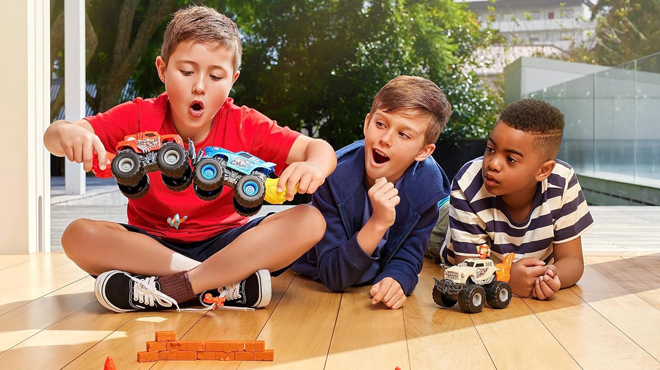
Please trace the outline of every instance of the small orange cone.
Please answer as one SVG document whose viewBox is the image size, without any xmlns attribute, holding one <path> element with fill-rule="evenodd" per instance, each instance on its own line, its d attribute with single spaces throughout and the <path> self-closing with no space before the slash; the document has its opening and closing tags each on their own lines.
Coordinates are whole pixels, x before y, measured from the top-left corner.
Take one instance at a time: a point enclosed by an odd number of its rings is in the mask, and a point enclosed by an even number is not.
<svg viewBox="0 0 660 370">
<path fill-rule="evenodd" d="M 104 366 L 104 370 L 117 370 L 116 364 L 111 356 L 108 356 L 105 362 Z"/>
</svg>

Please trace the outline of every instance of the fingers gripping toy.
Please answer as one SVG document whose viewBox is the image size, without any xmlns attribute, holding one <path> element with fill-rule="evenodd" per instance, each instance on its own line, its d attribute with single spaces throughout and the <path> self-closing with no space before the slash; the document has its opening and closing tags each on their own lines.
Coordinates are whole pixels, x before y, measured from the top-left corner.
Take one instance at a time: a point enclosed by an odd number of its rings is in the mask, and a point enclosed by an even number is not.
<svg viewBox="0 0 660 370">
<path fill-rule="evenodd" d="M 282 204 L 286 199 L 286 192 L 277 193 L 276 188 L 277 180 L 267 178 L 273 171 L 275 164 L 271 162 L 266 162 L 257 157 L 245 152 L 239 152 L 235 153 L 219 147 L 205 147 L 198 152 L 194 166 L 193 189 L 198 198 L 209 201 L 215 199 L 221 194 L 223 186 L 228 186 L 234 190 L 233 207 L 241 215 L 250 216 L 257 213 L 260 209 L 264 200 L 272 204 Z"/>
<path fill-rule="evenodd" d="M 501 264 L 495 265 L 492 260 L 483 258 L 470 258 L 457 265 L 444 270 L 444 279 L 440 280 L 434 278 L 433 298 L 436 304 L 445 307 L 452 307 L 458 302 L 462 312 L 475 313 L 482 311 L 485 301 L 490 307 L 498 309 L 507 307 L 511 300 L 511 289 L 508 283 L 510 268 L 515 254 L 508 253 Z M 485 244 L 476 248 L 481 256 L 489 255 L 490 250 Z"/>
<path fill-rule="evenodd" d="M 127 136 L 117 144 L 117 155 L 108 153 L 108 166 L 104 172 L 99 169 L 97 156 L 95 156 L 92 170 L 97 177 L 109 177 L 113 175 L 116 179 L 122 193 L 128 198 L 137 199 L 145 195 L 150 188 L 148 172 L 160 171 L 164 183 L 170 190 L 177 191 L 185 190 L 192 181 L 192 171 L 189 160 L 195 156 L 194 144 L 189 139 L 189 152 L 184 149 L 182 138 L 178 135 L 160 135 L 156 132 L 149 131 L 139 133 Z"/>
</svg>

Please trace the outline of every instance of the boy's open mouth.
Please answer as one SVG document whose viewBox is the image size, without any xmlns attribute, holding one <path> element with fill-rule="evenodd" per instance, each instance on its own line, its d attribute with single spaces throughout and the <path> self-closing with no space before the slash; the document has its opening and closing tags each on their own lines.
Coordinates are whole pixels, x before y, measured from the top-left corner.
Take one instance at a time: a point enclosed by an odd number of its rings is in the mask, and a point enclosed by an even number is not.
<svg viewBox="0 0 660 370">
<path fill-rule="evenodd" d="M 389 161 L 389 157 L 385 154 L 375 149 L 372 150 L 374 160 L 377 164 L 381 164 L 386 162 Z"/>
<path fill-rule="evenodd" d="M 203 103 L 198 101 L 194 101 L 189 107 L 189 111 L 192 116 L 198 117 L 203 115 L 204 109 Z"/>
</svg>

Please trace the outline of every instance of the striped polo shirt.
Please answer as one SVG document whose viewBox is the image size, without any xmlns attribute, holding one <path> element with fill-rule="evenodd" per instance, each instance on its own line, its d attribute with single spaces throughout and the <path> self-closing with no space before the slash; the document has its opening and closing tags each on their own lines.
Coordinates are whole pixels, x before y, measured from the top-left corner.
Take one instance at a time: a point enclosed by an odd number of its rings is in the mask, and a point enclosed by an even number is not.
<svg viewBox="0 0 660 370">
<path fill-rule="evenodd" d="M 514 261 L 527 257 L 535 257 L 548 263 L 553 263 L 553 245 L 568 242 L 578 237 L 594 224 L 588 206 L 572 166 L 558 159 L 551 175 L 541 182 L 537 189 L 528 219 L 521 223 L 515 222 L 510 216 L 500 197 L 494 196 L 487 192 L 483 182 L 482 173 L 483 156 L 465 164 L 453 180 L 450 197 L 449 226 L 441 251 L 441 255 L 445 263 L 454 264 L 456 255 L 471 257 L 478 257 L 476 246 L 487 243 L 491 249 L 491 258 L 499 264 L 506 253 L 515 253 Z"/>
</svg>

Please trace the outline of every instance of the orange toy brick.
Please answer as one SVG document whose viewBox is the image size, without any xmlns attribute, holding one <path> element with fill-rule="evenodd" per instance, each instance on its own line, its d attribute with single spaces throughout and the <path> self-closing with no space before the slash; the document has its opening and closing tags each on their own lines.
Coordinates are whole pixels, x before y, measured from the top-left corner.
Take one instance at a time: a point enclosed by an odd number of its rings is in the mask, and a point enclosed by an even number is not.
<svg viewBox="0 0 660 370">
<path fill-rule="evenodd" d="M 150 352 L 156 352 L 163 351 L 167 350 L 167 342 L 148 341 L 146 344 L 147 346 L 147 351 Z"/>
<path fill-rule="evenodd" d="M 242 341 L 222 341 L 226 352 L 234 352 L 243 351 L 244 349 L 244 342 Z"/>
<path fill-rule="evenodd" d="M 200 360 L 215 360 L 216 358 L 216 352 L 208 352 L 205 351 L 201 352 L 197 352 L 197 359 Z"/>
<path fill-rule="evenodd" d="M 238 352 L 235 352 L 235 360 L 240 361 L 254 361 L 255 357 L 253 352 L 249 352 L 242 351 Z"/>
<path fill-rule="evenodd" d="M 203 341 L 187 341 L 186 344 L 186 349 L 189 351 L 198 351 L 196 352 L 205 351 L 206 349 L 206 343 Z"/>
<path fill-rule="evenodd" d="M 187 343 L 183 341 L 170 341 L 172 342 L 167 342 L 167 350 L 170 351 L 183 351 L 187 350 Z"/>
<path fill-rule="evenodd" d="M 216 356 L 216 360 L 225 361 L 234 361 L 235 359 L 235 353 L 233 352 L 215 352 Z"/>
<path fill-rule="evenodd" d="M 155 339 L 157 342 L 161 342 L 172 341 L 176 340 L 176 335 L 174 331 L 159 331 L 155 333 Z"/>
<path fill-rule="evenodd" d="M 197 352 L 195 351 L 177 351 L 177 360 L 182 360 L 193 361 L 197 360 Z"/>
<path fill-rule="evenodd" d="M 206 351 L 217 352 L 223 352 L 225 348 L 224 346 L 224 342 L 220 341 L 207 341 L 206 344 Z"/>
<path fill-rule="evenodd" d="M 138 352 L 137 355 L 137 361 L 140 362 L 154 362 L 159 360 L 159 353 L 161 352 Z"/>
<path fill-rule="evenodd" d="M 177 360 L 177 353 L 174 351 L 161 351 L 157 353 L 158 355 L 158 360 Z"/>
<path fill-rule="evenodd" d="M 245 341 L 245 351 L 250 352 L 263 352 L 265 349 L 265 342 L 261 340 L 256 340 L 258 341 Z"/>
<path fill-rule="evenodd" d="M 261 352 L 255 352 L 255 358 L 253 358 L 257 361 L 273 361 L 274 359 L 274 350 L 272 349 L 268 349 Z"/>
</svg>

